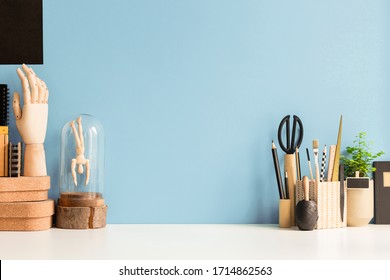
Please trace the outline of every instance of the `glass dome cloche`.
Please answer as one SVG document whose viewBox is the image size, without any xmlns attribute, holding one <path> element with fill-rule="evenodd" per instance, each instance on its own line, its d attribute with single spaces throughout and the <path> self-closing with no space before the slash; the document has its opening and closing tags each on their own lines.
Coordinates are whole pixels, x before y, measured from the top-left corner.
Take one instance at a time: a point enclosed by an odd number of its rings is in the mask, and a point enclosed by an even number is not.
<svg viewBox="0 0 390 280">
<path fill-rule="evenodd" d="M 58 202 L 58 207 L 87 207 L 86 211 L 92 211 L 88 208 L 95 207 L 106 207 L 104 201 L 103 195 L 104 187 L 104 131 L 102 126 L 98 119 L 91 115 L 85 114 L 80 114 L 69 121 L 63 126 L 61 134 L 60 169 L 59 183 L 60 195 Z M 70 226 L 76 228 L 78 227 Z"/>
</svg>

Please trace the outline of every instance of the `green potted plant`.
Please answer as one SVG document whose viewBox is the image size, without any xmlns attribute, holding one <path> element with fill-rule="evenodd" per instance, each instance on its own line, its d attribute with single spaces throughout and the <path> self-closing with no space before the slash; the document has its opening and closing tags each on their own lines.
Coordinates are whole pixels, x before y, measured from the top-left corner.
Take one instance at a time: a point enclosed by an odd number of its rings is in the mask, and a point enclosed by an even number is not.
<svg viewBox="0 0 390 280">
<path fill-rule="evenodd" d="M 342 156 L 340 160 L 344 166 L 347 179 L 347 226 L 360 226 L 367 225 L 373 217 L 374 209 L 374 202 L 372 172 L 376 171 L 372 165 L 373 161 L 384 154 L 383 150 L 376 153 L 371 152 L 371 146 L 373 142 L 366 142 L 366 132 L 359 132 L 355 137 L 354 146 L 346 146 L 346 156 Z"/>
<path fill-rule="evenodd" d="M 377 158 L 384 154 L 383 150 L 376 153 L 371 152 L 371 146 L 374 142 L 366 142 L 366 132 L 359 132 L 355 137 L 356 139 L 352 142 L 356 145 L 346 147 L 346 152 L 347 156 L 342 156 L 341 159 L 342 164 L 344 165 L 346 177 L 355 177 L 357 170 L 359 173 L 359 177 L 371 177 L 372 173 L 376 169 L 372 166 L 372 162 Z"/>
</svg>

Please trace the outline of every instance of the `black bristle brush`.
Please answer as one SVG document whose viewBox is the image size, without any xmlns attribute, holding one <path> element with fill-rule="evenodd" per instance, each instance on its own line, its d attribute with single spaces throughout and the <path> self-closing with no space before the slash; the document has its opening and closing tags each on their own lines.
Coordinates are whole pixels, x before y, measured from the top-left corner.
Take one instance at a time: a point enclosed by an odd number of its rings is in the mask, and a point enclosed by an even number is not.
<svg viewBox="0 0 390 280">
<path fill-rule="evenodd" d="M 0 126 L 8 126 L 9 124 L 9 92 L 8 88 L 6 84 L 0 84 Z"/>
<path fill-rule="evenodd" d="M 8 176 L 8 145 L 9 139 L 8 135 L 9 113 L 9 95 L 8 88 L 6 84 L 0 84 L 0 177 Z"/>
</svg>

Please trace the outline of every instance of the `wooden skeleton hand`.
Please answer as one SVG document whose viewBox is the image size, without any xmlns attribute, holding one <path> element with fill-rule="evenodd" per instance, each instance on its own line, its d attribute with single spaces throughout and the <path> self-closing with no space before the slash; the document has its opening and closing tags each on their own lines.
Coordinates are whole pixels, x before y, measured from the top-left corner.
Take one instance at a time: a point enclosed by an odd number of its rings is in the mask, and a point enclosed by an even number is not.
<svg viewBox="0 0 390 280">
<path fill-rule="evenodd" d="M 38 77 L 31 68 L 30 68 L 24 64 L 22 66 L 23 71 L 19 68 L 17 69 L 17 73 L 21 81 L 23 90 L 24 103 L 23 110 L 20 106 L 20 96 L 18 92 L 15 92 L 13 96 L 13 109 L 18 130 L 25 144 L 43 144 L 46 134 L 48 115 L 48 89 L 45 83 L 41 80 Z"/>
<path fill-rule="evenodd" d="M 23 64 L 22 69 L 18 68 L 17 73 L 21 81 L 23 90 L 24 103 L 23 110 L 20 105 L 20 96 L 18 92 L 15 92 L 13 96 L 13 109 L 17 128 L 25 144 L 24 161 L 24 176 L 47 176 L 44 146 L 44 142 L 46 134 L 48 115 L 48 90 L 45 83 L 39 79 L 32 69 Z"/>
</svg>

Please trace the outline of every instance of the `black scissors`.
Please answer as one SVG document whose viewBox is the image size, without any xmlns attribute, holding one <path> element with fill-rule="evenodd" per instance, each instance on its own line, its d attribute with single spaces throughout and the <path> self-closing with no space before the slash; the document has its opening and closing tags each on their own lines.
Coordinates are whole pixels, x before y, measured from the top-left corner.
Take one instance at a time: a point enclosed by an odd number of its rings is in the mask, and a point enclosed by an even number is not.
<svg viewBox="0 0 390 280">
<path fill-rule="evenodd" d="M 290 115 L 288 115 L 284 117 L 280 123 L 278 130 L 278 141 L 280 146 L 285 153 L 289 154 L 293 154 L 297 147 L 298 149 L 301 144 L 303 139 L 303 134 L 304 132 L 302 123 L 299 117 L 295 115 L 293 115 L 293 124 L 291 142 L 290 139 Z M 284 144 L 282 140 L 282 133 L 284 125 L 285 125 L 286 140 L 286 147 Z M 299 126 L 299 132 L 297 141 L 294 141 L 297 139 L 295 139 L 297 128 L 297 122 Z"/>
</svg>

